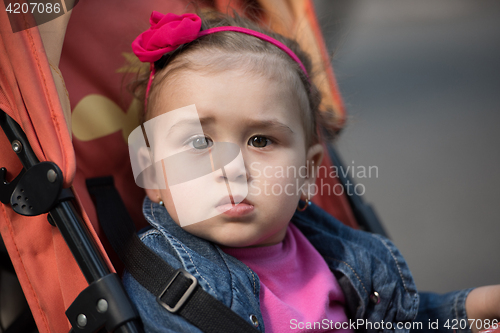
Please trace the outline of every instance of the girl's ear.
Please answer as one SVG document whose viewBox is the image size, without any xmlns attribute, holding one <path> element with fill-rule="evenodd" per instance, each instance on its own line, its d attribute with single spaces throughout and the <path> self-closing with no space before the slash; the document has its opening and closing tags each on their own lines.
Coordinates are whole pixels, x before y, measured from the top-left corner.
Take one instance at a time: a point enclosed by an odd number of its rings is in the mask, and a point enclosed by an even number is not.
<svg viewBox="0 0 500 333">
<path fill-rule="evenodd" d="M 160 202 L 160 192 L 158 188 L 157 178 L 156 176 L 155 165 L 152 164 L 152 157 L 150 152 L 150 148 L 143 146 L 139 148 L 138 155 L 138 162 L 139 166 L 142 171 L 136 180 L 137 184 L 145 189 L 147 195 L 151 201 L 156 202 Z"/>
<path fill-rule="evenodd" d="M 324 152 L 323 146 L 319 143 L 313 145 L 307 150 L 306 161 L 306 165 L 308 169 L 308 173 L 305 182 L 305 188 L 309 188 L 309 186 L 313 186 L 316 182 L 316 178 L 319 170 L 319 167 L 322 161 Z M 309 193 L 302 193 L 301 198 L 303 200 L 308 199 L 312 199 L 309 197 Z"/>
</svg>

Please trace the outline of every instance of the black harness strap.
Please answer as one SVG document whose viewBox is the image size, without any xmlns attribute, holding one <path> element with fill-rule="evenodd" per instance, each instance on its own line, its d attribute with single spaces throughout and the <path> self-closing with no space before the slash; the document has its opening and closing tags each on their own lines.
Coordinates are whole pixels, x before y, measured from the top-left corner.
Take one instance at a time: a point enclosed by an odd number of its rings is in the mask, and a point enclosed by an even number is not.
<svg viewBox="0 0 500 333">
<path fill-rule="evenodd" d="M 157 301 L 168 311 L 178 314 L 197 327 L 205 333 L 253 333 L 260 332 L 255 327 L 205 291 L 199 286 L 195 277 L 182 269 L 176 270 L 144 244 L 137 235 L 134 224 L 119 194 L 114 186 L 113 177 L 92 178 L 86 181 L 89 192 L 94 198 L 97 214 L 102 228 L 110 243 L 129 272 L 140 284 L 157 297 Z"/>
</svg>

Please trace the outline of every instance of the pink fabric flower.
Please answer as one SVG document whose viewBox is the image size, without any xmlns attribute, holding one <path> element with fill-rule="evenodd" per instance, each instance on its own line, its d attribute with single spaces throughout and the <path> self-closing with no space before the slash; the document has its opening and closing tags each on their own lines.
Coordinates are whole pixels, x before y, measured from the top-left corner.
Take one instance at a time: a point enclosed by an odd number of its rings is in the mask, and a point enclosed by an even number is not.
<svg viewBox="0 0 500 333">
<path fill-rule="evenodd" d="M 178 15 L 170 13 L 165 15 L 156 11 L 153 11 L 150 18 L 150 28 L 141 34 L 133 41 L 132 46 L 133 51 L 141 62 L 154 62 L 160 59 L 164 54 L 172 51 L 182 44 L 188 43 L 196 39 L 201 28 L 201 18 L 195 14 L 189 13 Z"/>
</svg>

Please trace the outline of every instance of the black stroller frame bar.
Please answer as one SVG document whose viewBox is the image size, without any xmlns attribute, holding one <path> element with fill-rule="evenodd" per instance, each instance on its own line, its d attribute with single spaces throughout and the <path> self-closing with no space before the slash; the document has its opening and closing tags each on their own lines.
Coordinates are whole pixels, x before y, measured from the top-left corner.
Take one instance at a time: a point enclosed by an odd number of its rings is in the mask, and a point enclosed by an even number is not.
<svg viewBox="0 0 500 333">
<path fill-rule="evenodd" d="M 0 197 L 5 204 L 5 198 L 10 197 L 10 203 L 16 212 L 28 216 L 38 215 L 46 212 L 50 223 L 58 228 L 73 255 L 89 285 L 75 300 L 65 313 L 72 326 L 71 332 L 95 332 L 104 327 L 109 332 L 118 332 L 122 333 L 143 332 L 138 313 L 133 306 L 117 275 L 111 272 L 92 238 L 90 233 L 71 200 L 74 196 L 71 189 L 62 189 L 62 173 L 57 165 L 51 162 L 40 162 L 34 153 L 25 134 L 19 125 L 8 115 L 0 109 L 0 124 L 24 168 L 21 172 L 10 184 L 4 179 L 6 171 L 3 167 L 0 174 Z M 24 184 L 27 188 L 31 188 L 30 204 L 50 192 L 54 199 L 41 206 L 30 206 L 22 200 L 21 195 L 11 195 L 17 191 L 23 192 L 24 188 L 20 188 L 19 184 Z M 25 212 L 30 209 L 35 210 L 37 214 Z M 40 175 L 44 177 L 35 177 Z"/>
</svg>

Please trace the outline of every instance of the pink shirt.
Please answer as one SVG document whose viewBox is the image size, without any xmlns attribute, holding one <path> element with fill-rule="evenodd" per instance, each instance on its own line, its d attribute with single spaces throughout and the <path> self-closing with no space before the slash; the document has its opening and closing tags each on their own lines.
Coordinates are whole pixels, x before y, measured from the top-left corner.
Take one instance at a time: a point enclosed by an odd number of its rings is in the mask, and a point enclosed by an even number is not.
<svg viewBox="0 0 500 333">
<path fill-rule="evenodd" d="M 340 323 L 348 321 L 344 307 L 344 296 L 337 281 L 322 257 L 310 243 L 294 225 L 290 223 L 285 238 L 281 243 L 271 246 L 247 248 L 226 248 L 222 250 L 235 257 L 247 265 L 260 277 L 260 304 L 266 332 L 278 333 L 291 332 L 352 332 L 352 330 L 335 329 L 341 327 Z"/>
</svg>

